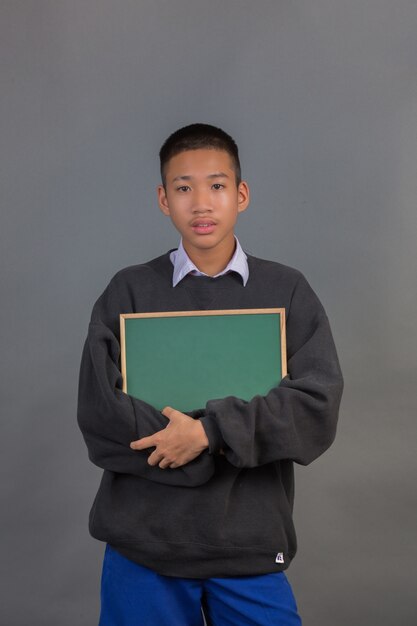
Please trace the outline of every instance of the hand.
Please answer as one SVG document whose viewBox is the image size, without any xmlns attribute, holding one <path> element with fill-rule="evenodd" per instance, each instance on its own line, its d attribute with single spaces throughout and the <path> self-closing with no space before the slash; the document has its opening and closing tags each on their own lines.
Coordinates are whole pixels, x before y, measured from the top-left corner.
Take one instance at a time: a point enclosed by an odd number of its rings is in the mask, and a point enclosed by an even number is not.
<svg viewBox="0 0 417 626">
<path fill-rule="evenodd" d="M 156 448 L 150 455 L 148 459 L 148 463 L 153 466 L 159 465 L 160 469 L 171 468 L 177 468 L 188 463 L 198 456 L 204 449 L 208 448 L 208 440 L 202 424 L 200 420 L 196 420 L 171 407 L 165 407 L 161 413 L 170 420 L 166 428 L 150 436 L 144 437 L 136 441 L 130 443 L 130 447 L 135 450 L 143 450 L 152 447 Z"/>
</svg>

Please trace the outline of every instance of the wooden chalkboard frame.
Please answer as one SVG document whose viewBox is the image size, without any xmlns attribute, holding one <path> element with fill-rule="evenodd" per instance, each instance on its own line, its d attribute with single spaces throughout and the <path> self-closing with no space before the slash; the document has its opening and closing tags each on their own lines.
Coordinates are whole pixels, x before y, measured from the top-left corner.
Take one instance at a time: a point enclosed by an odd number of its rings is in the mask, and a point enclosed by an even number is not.
<svg viewBox="0 0 417 626">
<path fill-rule="evenodd" d="M 189 317 L 197 320 L 201 317 L 240 315 L 244 315 L 257 316 L 256 322 L 260 323 L 261 317 L 265 321 L 265 316 L 271 314 L 279 316 L 279 333 L 270 339 L 272 349 L 276 340 L 279 339 L 275 352 L 279 356 L 281 368 L 281 372 L 279 372 L 279 379 L 284 378 L 287 374 L 286 339 L 285 312 L 284 307 L 259 309 L 233 309 L 211 310 L 183 311 L 132 313 L 120 314 L 120 335 L 121 357 L 121 370 L 123 381 L 123 391 L 129 394 L 127 379 L 127 353 L 128 349 L 126 345 L 126 322 L 133 319 L 139 321 L 143 319 L 156 318 L 168 318 Z M 206 318 L 205 323 L 210 322 Z M 173 407 L 185 410 L 177 406 Z M 202 407 L 190 407 L 193 408 L 204 408 Z"/>
</svg>

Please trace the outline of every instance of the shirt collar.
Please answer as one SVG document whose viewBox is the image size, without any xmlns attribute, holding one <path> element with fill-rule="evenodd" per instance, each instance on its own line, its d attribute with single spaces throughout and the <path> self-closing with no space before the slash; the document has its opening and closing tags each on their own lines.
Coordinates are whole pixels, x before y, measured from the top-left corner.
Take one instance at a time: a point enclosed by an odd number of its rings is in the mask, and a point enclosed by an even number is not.
<svg viewBox="0 0 417 626">
<path fill-rule="evenodd" d="M 197 276 L 207 276 L 196 267 L 187 254 L 184 248 L 181 240 L 177 250 L 173 250 L 170 254 L 170 259 L 174 266 L 172 283 L 174 288 L 187 274 L 192 273 Z M 215 276 L 213 278 L 221 276 L 229 272 L 236 272 L 241 276 L 244 287 L 249 279 L 249 269 L 246 255 L 243 250 L 236 236 L 235 238 L 236 244 L 235 251 L 231 259 L 225 268 Z"/>
</svg>

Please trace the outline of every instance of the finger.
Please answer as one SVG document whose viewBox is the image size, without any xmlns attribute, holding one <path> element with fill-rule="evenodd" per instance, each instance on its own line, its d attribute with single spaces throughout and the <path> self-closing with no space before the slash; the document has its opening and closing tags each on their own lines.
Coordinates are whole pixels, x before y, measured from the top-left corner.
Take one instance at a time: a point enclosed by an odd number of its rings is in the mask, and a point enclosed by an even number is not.
<svg viewBox="0 0 417 626">
<path fill-rule="evenodd" d="M 182 412 L 171 407 L 165 407 L 162 412 L 162 414 L 170 420 L 170 422 L 180 417 L 184 417 L 184 415 Z"/>
<path fill-rule="evenodd" d="M 152 436 L 144 437 L 138 440 L 134 441 L 130 443 L 130 448 L 136 450 L 141 450 L 156 446 L 156 445 L 153 434 Z"/>
<path fill-rule="evenodd" d="M 159 465 L 160 462 L 164 460 L 164 454 L 155 449 L 149 456 L 148 459 L 148 464 L 154 466 Z"/>
</svg>

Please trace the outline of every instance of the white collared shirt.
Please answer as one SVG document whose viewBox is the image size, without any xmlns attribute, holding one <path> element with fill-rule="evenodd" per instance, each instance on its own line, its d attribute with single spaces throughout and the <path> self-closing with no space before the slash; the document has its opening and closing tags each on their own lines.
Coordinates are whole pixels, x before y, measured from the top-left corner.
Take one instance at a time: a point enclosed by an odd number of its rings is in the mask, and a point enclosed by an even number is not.
<svg viewBox="0 0 417 626">
<path fill-rule="evenodd" d="M 173 250 L 170 254 L 170 259 L 174 266 L 173 277 L 173 288 L 188 274 L 192 273 L 197 276 L 209 276 L 200 271 L 190 259 L 184 248 L 181 240 L 177 250 Z M 213 277 L 214 278 L 221 276 L 232 271 L 236 272 L 240 275 L 245 286 L 249 277 L 249 271 L 247 257 L 242 248 L 236 236 L 235 238 L 236 244 L 235 251 L 231 259 L 225 268 Z"/>
</svg>

